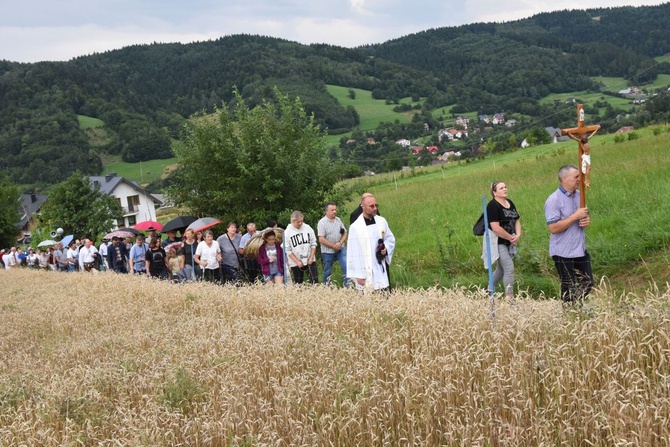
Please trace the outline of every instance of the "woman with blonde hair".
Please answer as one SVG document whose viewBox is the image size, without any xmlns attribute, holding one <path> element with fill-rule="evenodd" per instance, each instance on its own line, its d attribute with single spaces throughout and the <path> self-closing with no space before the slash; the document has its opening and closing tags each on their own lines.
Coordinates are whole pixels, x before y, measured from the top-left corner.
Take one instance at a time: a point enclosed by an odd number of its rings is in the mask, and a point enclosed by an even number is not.
<svg viewBox="0 0 670 447">
<path fill-rule="evenodd" d="M 514 298 L 514 257 L 517 253 L 517 247 L 521 234 L 520 217 L 514 204 L 508 197 L 508 187 L 503 181 L 496 181 L 491 184 L 491 193 L 493 198 L 487 205 L 487 213 L 490 231 L 489 236 L 490 243 L 491 263 L 498 262 L 493 277 L 494 286 L 503 281 L 506 296 L 510 299 Z M 487 256 L 486 238 L 484 238 L 483 257 L 485 268 L 489 268 Z"/>
</svg>

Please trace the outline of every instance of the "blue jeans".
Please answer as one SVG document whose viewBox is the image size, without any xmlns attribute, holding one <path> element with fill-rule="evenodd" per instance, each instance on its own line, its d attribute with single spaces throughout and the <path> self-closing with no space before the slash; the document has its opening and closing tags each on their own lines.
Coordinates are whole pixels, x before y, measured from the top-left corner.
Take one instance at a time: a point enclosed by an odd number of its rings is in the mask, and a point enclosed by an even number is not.
<svg viewBox="0 0 670 447">
<path fill-rule="evenodd" d="M 322 258 L 324 271 L 323 280 L 324 284 L 330 284 L 330 280 L 331 278 L 333 265 L 336 259 L 339 263 L 341 268 L 344 286 L 348 286 L 348 282 L 346 278 L 347 272 L 347 256 L 346 247 L 342 246 L 341 251 L 334 253 L 322 253 Z"/>
</svg>

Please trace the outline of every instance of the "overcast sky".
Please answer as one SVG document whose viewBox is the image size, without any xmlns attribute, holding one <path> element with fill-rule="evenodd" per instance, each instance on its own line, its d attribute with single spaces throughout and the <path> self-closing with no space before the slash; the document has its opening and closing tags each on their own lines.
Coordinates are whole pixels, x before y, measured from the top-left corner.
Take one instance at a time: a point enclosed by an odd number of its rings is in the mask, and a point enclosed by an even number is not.
<svg viewBox="0 0 670 447">
<path fill-rule="evenodd" d="M 481 22 L 501 22 L 525 18 L 537 13 L 567 9 L 583 9 L 586 2 L 579 0 L 519 0 L 508 2 L 496 0 L 332 0 L 103 0 L 99 2 L 88 0 L 20 0 L 4 1 L 0 13 L 0 60 L 24 62 L 67 60 L 77 56 L 121 48 L 132 44 L 205 41 L 228 35 L 245 33 L 278 37 L 303 43 L 326 43 L 348 47 L 377 43 L 427 29 Z M 592 0 L 587 3 L 589 8 L 599 7 L 656 5 L 663 2 L 639 0 Z"/>
</svg>

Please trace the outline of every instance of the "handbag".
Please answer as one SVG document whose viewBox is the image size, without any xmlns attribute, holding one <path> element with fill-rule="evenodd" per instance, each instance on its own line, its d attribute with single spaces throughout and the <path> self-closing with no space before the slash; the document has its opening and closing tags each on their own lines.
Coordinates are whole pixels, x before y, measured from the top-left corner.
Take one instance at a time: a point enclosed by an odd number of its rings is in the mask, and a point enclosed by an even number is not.
<svg viewBox="0 0 670 447">
<path fill-rule="evenodd" d="M 485 233 L 485 231 L 484 214 L 482 213 L 477 221 L 473 227 L 473 234 L 477 236 L 483 236 Z"/>
<path fill-rule="evenodd" d="M 245 282 L 249 282 L 248 275 L 238 251 L 232 241 L 232 240 L 228 234 L 226 235 L 230 243 L 233 248 L 238 260 L 238 267 L 236 270 L 237 276 L 239 281 Z"/>
</svg>

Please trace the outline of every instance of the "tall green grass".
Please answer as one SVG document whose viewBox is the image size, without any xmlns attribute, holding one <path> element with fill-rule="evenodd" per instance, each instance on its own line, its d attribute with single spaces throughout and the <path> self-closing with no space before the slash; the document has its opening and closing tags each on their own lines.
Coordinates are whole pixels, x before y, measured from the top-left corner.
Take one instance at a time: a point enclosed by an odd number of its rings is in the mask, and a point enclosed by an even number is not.
<svg viewBox="0 0 670 447">
<path fill-rule="evenodd" d="M 577 145 L 573 141 L 525 149 L 471 163 L 451 164 L 444 168 L 418 176 L 401 176 L 381 181 L 373 179 L 361 184 L 359 189 L 370 189 L 377 197 L 381 212 L 388 220 L 398 242 L 391 272 L 396 284 L 408 287 L 439 285 L 486 285 L 487 275 L 480 257 L 482 239 L 473 235 L 471 229 L 482 208 L 482 194 L 489 200 L 488 186 L 495 180 L 505 181 L 521 216 L 523 235 L 519 248 L 520 257 L 516 262 L 518 286 L 537 294 L 544 292 L 555 294 L 558 286 L 553 264 L 548 255 L 548 232 L 543 210 L 545 200 L 558 186 L 557 171 L 560 166 L 569 163 L 577 164 Z M 670 159 L 667 155 L 670 139 L 667 127 L 656 135 L 650 130 L 637 131 L 639 138 L 615 144 L 613 136 L 596 136 L 591 142 L 593 162 L 591 179 L 593 187 L 587 191 L 587 201 L 593 221 L 587 232 L 587 245 L 593 259 L 594 271 L 598 277 L 618 275 L 637 266 L 641 261 L 667 249 L 670 243 L 670 208 L 666 203 L 670 193 Z M 668 278 L 650 278 L 664 282 Z"/>
</svg>

